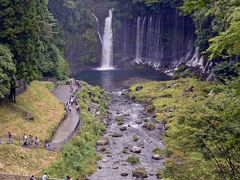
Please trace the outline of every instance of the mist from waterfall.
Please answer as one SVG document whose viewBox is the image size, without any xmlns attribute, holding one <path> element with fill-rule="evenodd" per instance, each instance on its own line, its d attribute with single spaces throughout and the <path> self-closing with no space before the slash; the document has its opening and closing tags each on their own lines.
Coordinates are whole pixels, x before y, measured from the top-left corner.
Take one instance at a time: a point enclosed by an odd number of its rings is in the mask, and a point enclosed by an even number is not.
<svg viewBox="0 0 240 180">
<path fill-rule="evenodd" d="M 113 38 L 112 23 L 113 13 L 113 9 L 110 9 L 109 12 L 109 16 L 105 19 L 105 23 L 103 39 L 102 54 L 102 58 L 101 67 L 97 69 L 99 70 L 112 70 L 114 69 L 113 62 Z"/>
</svg>

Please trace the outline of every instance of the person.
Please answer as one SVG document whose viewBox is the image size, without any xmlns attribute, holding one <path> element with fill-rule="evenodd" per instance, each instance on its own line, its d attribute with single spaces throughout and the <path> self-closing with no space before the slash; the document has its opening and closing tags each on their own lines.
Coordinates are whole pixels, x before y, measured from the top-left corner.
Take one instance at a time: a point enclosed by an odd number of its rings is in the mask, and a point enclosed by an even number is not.
<svg viewBox="0 0 240 180">
<path fill-rule="evenodd" d="M 26 134 L 24 134 L 23 139 L 24 144 L 22 145 L 27 146 L 28 140 L 28 138 Z"/>
<path fill-rule="evenodd" d="M 40 145 L 40 140 L 36 135 L 35 140 L 35 145 L 38 146 Z"/>
<path fill-rule="evenodd" d="M 73 180 L 69 177 L 71 176 L 67 176 L 65 180 Z"/>
<path fill-rule="evenodd" d="M 78 113 L 80 109 L 79 110 L 79 105 L 77 103 L 76 108 Z"/>
<path fill-rule="evenodd" d="M 42 180 L 47 180 L 48 178 L 47 173 L 45 172 L 42 177 Z"/>
<path fill-rule="evenodd" d="M 29 145 L 32 145 L 33 138 L 32 135 L 29 135 Z"/>
<path fill-rule="evenodd" d="M 72 110 L 71 104 L 69 107 L 69 112 L 73 111 Z"/>
<path fill-rule="evenodd" d="M 48 148 L 48 141 L 49 140 L 45 139 L 45 148 Z"/>
<path fill-rule="evenodd" d="M 8 143 L 11 144 L 12 142 L 12 136 L 11 132 L 8 132 Z"/>
<path fill-rule="evenodd" d="M 36 180 L 33 174 L 30 178 L 30 180 Z"/>
</svg>

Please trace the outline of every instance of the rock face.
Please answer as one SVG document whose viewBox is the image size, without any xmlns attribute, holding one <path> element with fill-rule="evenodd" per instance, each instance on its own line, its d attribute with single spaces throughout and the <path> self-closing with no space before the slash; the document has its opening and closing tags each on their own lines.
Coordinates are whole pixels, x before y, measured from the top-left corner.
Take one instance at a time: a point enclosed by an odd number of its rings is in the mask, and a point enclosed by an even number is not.
<svg viewBox="0 0 240 180">
<path fill-rule="evenodd" d="M 141 147 L 133 146 L 130 151 L 134 153 L 141 153 Z"/>
<path fill-rule="evenodd" d="M 132 171 L 132 173 L 133 177 L 140 178 L 147 178 L 148 176 L 148 175 L 145 168 L 141 167 L 138 167 Z"/>
<path fill-rule="evenodd" d="M 25 114 L 25 118 L 28 120 L 34 120 L 34 114 L 32 112 L 28 112 Z"/>
</svg>

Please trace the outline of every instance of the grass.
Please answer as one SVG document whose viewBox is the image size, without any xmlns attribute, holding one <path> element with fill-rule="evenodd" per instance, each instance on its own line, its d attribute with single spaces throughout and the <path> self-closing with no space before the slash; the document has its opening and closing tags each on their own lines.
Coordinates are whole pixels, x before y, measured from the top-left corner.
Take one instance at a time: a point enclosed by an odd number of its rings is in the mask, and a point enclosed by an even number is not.
<svg viewBox="0 0 240 180">
<path fill-rule="evenodd" d="M 156 148 L 153 150 L 153 154 L 162 155 L 163 153 L 162 149 L 158 148 Z"/>
<path fill-rule="evenodd" d="M 139 164 L 140 162 L 140 161 L 139 157 L 133 156 L 129 156 L 126 161 L 132 164 Z"/>
<path fill-rule="evenodd" d="M 53 88 L 53 84 L 49 82 L 45 82 L 33 81 L 26 92 L 18 96 L 16 104 L 10 103 L 5 103 L 0 105 L 0 136 L 3 138 L 7 136 L 7 132 L 10 131 L 13 135 L 21 138 L 24 133 L 34 135 L 32 136 L 37 136 L 42 139 L 48 138 L 52 135 L 52 130 L 56 127 L 64 115 L 64 109 L 62 104 L 58 100 L 51 92 Z M 20 146 L 12 145 L 0 145 L 0 172 L 9 173 L 28 175 L 31 174 L 40 175 L 43 168 L 47 166 L 51 161 L 57 159 L 57 153 L 53 152 L 46 151 L 45 149 L 27 149 Z M 30 112 L 34 113 L 35 120 L 25 120 L 25 112 Z"/>
<path fill-rule="evenodd" d="M 210 82 L 200 81 L 196 79 L 187 78 L 185 79 L 181 79 L 163 82 L 150 82 L 140 83 L 132 86 L 128 95 L 138 101 L 143 102 L 148 104 L 147 109 L 155 114 L 156 118 L 159 123 L 166 121 L 167 123 L 167 130 L 165 133 L 164 140 L 167 146 L 165 150 L 158 149 L 154 149 L 153 153 L 160 154 L 165 156 L 165 170 L 160 169 L 157 174 L 163 178 L 174 177 L 177 179 L 203 177 L 203 179 L 207 177 L 217 177 L 209 174 L 214 174 L 214 162 L 205 160 L 201 154 L 193 149 L 188 149 L 185 140 L 191 137 L 191 133 L 187 136 L 182 136 L 181 133 L 189 131 L 186 126 L 182 125 L 180 116 L 184 116 L 184 112 L 190 107 L 201 107 L 201 106 L 209 96 L 210 90 L 221 92 L 222 88 L 221 86 Z M 189 86 L 194 86 L 193 92 L 187 92 L 185 91 Z M 135 90 L 137 86 L 143 86 L 143 88 L 140 92 Z M 171 94 L 171 98 L 169 98 L 169 94 Z M 220 94 L 218 98 L 222 98 Z M 198 114 L 197 110 L 194 114 Z M 187 119 L 191 120 L 191 116 Z"/>
<path fill-rule="evenodd" d="M 108 106 L 109 98 L 106 97 L 105 93 L 102 89 L 98 87 L 94 87 L 84 83 L 83 89 L 82 89 L 77 93 L 80 99 L 81 115 L 81 119 L 82 123 L 80 132 L 69 142 L 65 145 L 60 155 L 59 160 L 52 163 L 46 170 L 52 177 L 56 177 L 63 178 L 67 175 L 75 178 L 84 179 L 84 177 L 88 176 L 93 173 L 96 169 L 96 161 L 102 158 L 97 154 L 96 147 L 96 142 L 101 136 L 105 130 L 105 126 L 102 120 L 105 115 L 107 111 Z M 100 104 L 100 116 L 94 116 L 88 109 L 88 108 L 92 102 Z M 95 94 L 95 97 L 91 98 L 88 93 L 91 92 Z"/>
<path fill-rule="evenodd" d="M 41 139 L 45 139 L 50 137 L 53 129 L 55 128 L 61 119 L 64 115 L 64 107 L 58 100 L 51 92 L 53 87 L 53 83 L 48 82 L 33 81 L 26 92 L 22 94 L 17 97 L 17 104 L 9 103 L 5 103 L 0 106 L 0 127 L 1 129 L 0 136 L 6 136 L 9 131 L 15 136 L 22 137 L 24 133 L 29 134 L 40 137 Z M 34 120 L 25 120 L 25 112 L 32 112 L 34 115 Z"/>
</svg>

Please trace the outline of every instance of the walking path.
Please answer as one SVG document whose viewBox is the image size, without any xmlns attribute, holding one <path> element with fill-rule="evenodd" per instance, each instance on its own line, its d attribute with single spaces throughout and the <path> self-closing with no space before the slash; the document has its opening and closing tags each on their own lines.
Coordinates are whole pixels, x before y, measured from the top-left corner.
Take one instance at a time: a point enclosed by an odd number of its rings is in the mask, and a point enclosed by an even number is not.
<svg viewBox="0 0 240 180">
<path fill-rule="evenodd" d="M 79 125 L 80 118 L 79 113 L 76 109 L 75 104 L 74 104 L 71 112 L 69 112 L 66 118 L 58 128 L 52 139 L 50 148 L 54 150 L 60 149 L 72 136 L 75 132 Z M 71 94 L 69 85 L 64 85 L 60 86 L 54 90 L 54 93 L 57 98 L 65 104 L 68 100 L 69 101 Z M 73 91 L 74 91 L 77 89 L 75 85 Z"/>
</svg>

